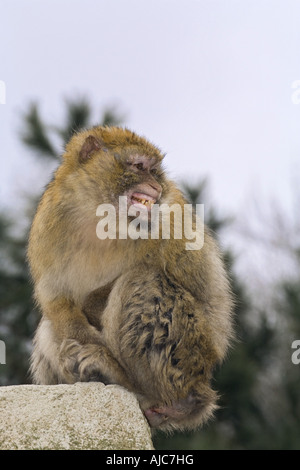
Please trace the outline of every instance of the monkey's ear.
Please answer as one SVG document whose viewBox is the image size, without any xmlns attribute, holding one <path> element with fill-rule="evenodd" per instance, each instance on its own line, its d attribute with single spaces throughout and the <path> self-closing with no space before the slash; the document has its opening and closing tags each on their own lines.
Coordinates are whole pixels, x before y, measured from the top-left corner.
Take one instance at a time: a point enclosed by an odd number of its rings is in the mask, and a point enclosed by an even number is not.
<svg viewBox="0 0 300 470">
<path fill-rule="evenodd" d="M 81 148 L 79 154 L 79 161 L 80 163 L 84 163 L 89 159 L 90 159 L 93 153 L 99 150 L 107 151 L 107 149 L 104 144 L 104 143 L 101 138 L 96 137 L 92 135 L 89 135 L 86 139 Z"/>
</svg>

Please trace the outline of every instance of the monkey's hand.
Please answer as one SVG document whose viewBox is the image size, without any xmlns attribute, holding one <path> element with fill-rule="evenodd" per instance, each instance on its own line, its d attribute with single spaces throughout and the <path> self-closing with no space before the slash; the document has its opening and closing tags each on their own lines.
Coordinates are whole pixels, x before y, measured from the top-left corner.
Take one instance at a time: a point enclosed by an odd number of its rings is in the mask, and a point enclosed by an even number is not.
<svg viewBox="0 0 300 470">
<path fill-rule="evenodd" d="M 71 383 L 78 381 L 84 382 L 93 381 L 103 382 L 105 384 L 119 384 L 130 390 L 131 386 L 125 373 L 120 365 L 105 346 L 100 344 L 81 344 L 75 340 L 67 339 L 62 342 L 60 349 L 60 359 L 63 369 L 63 373 L 67 381 Z"/>
</svg>

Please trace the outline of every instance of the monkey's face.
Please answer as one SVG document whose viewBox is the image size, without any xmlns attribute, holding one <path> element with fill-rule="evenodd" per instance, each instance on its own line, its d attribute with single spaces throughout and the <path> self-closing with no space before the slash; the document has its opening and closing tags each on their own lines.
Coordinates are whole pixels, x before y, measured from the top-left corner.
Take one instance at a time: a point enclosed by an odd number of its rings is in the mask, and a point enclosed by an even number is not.
<svg viewBox="0 0 300 470">
<path fill-rule="evenodd" d="M 126 206 L 129 216 L 131 207 L 150 217 L 153 204 L 161 202 L 162 195 L 165 191 L 167 181 L 161 166 L 163 156 L 159 150 L 143 138 L 125 129 L 117 128 L 97 128 L 84 132 L 84 139 L 80 138 L 80 147 L 75 154 L 78 162 L 77 170 L 81 176 L 82 186 L 87 191 L 83 199 L 92 201 L 96 207 L 100 204 L 112 204 L 119 209 L 120 196 L 126 197 Z"/>
<path fill-rule="evenodd" d="M 153 205 L 161 200 L 162 192 L 162 177 L 163 173 L 159 161 L 154 157 L 139 154 L 129 149 L 123 157 L 119 157 L 119 162 L 116 164 L 121 166 L 122 175 L 120 181 L 119 180 L 120 185 L 118 189 L 116 187 L 116 194 L 122 195 L 127 197 L 127 206 L 128 210 L 132 207 L 145 213 L 150 214 Z"/>
</svg>

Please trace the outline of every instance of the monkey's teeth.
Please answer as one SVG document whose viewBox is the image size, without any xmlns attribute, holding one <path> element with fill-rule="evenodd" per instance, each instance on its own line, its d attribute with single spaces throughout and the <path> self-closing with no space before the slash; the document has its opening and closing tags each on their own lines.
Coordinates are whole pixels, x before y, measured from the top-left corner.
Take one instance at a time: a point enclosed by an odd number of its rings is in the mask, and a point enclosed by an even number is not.
<svg viewBox="0 0 300 470">
<path fill-rule="evenodd" d="M 151 209 L 154 204 L 155 204 L 155 200 L 150 200 L 143 198 L 139 198 L 135 196 L 133 196 L 132 199 L 133 202 L 136 202 L 142 204 L 150 209 Z"/>
<path fill-rule="evenodd" d="M 148 200 L 136 198 L 133 198 L 138 202 L 143 204 L 145 205 L 150 204 L 152 203 Z"/>
</svg>

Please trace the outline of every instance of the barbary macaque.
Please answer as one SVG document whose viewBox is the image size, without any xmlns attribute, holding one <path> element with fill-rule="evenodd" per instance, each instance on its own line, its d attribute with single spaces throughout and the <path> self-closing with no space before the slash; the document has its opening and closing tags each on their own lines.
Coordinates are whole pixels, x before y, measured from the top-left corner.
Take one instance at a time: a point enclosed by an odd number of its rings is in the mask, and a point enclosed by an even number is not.
<svg viewBox="0 0 300 470">
<path fill-rule="evenodd" d="M 121 237 L 118 224 L 115 238 L 98 239 L 97 232 L 99 205 L 108 204 L 119 210 L 120 196 L 126 201 L 128 212 L 126 222 L 129 226 L 133 219 L 130 211 L 141 213 L 150 231 L 151 214 L 155 206 L 176 204 L 183 209 L 187 202 L 182 193 L 168 177 L 162 167 L 163 154 L 157 147 L 128 129 L 98 126 L 75 134 L 67 145 L 62 162 L 41 198 L 31 229 L 28 248 L 28 258 L 34 284 L 36 301 L 43 315 L 35 335 L 31 366 L 34 384 L 74 383 L 78 381 L 100 381 L 106 384 L 119 384 L 135 394 L 150 426 L 164 430 L 197 428 L 212 415 L 217 406 L 217 395 L 211 386 L 212 373 L 217 365 L 224 359 L 232 338 L 232 298 L 230 286 L 219 249 L 208 229 L 204 227 L 204 241 L 200 249 L 187 249 L 186 237 L 176 238 L 171 229 L 169 239 L 163 238 L 161 229 L 157 238 L 139 238 Z M 171 227 L 177 222 L 173 217 Z"/>
</svg>

